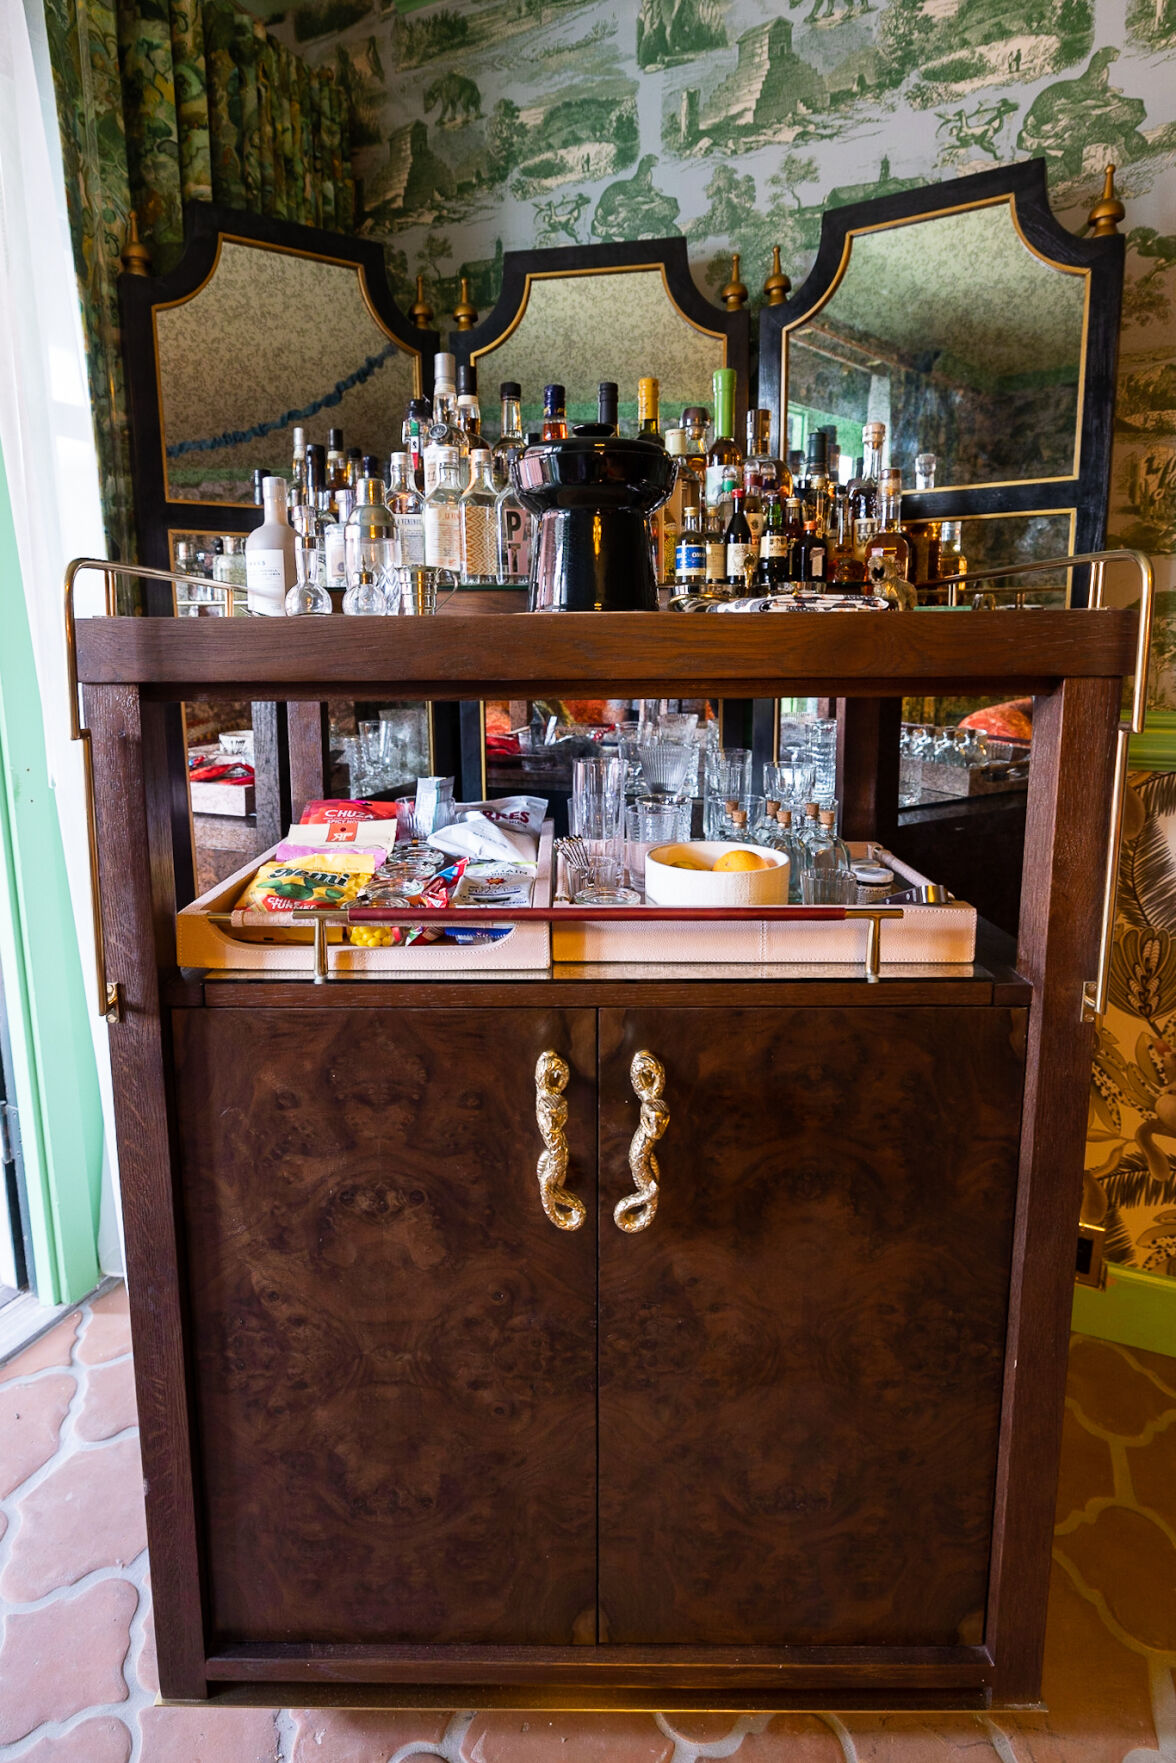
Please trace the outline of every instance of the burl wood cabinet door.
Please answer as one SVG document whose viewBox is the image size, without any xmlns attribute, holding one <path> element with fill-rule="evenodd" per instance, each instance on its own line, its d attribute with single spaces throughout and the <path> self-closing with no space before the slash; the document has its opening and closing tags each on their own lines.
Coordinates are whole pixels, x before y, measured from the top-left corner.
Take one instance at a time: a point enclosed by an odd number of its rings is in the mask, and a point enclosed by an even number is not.
<svg viewBox="0 0 1176 1763">
<path fill-rule="evenodd" d="M 1023 1013 L 996 1008 L 601 1011 L 599 1512 L 601 1633 L 614 1643 L 929 1645 L 980 1641 L 988 1574 L 1022 1088 Z M 664 1064 L 670 1121 L 656 1147 L 661 1192 L 652 1224 L 629 1236 L 617 1229 L 612 1208 L 631 1187 L 627 1152 L 639 1118 L 629 1064 L 645 1048 Z"/>
<path fill-rule="evenodd" d="M 595 1012 L 235 1007 L 174 1012 L 177 1098 L 200 1495 L 205 1527 L 206 1592 L 211 1643 L 303 1641 L 561 1644 L 595 1636 Z M 569 1063 L 570 1186 L 589 1207 L 584 1229 L 557 1230 L 539 1205 L 534 1074 L 537 1056 L 552 1047 Z"/>
</svg>

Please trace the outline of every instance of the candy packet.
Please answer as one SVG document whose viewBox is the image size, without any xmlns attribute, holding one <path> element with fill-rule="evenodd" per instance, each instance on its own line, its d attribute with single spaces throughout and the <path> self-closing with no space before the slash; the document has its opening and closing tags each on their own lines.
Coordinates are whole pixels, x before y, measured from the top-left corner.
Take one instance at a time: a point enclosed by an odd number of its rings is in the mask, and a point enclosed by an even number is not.
<svg viewBox="0 0 1176 1763">
<path fill-rule="evenodd" d="M 238 909 L 288 913 L 293 910 L 334 910 L 354 900 L 375 869 L 375 853 L 370 851 L 353 851 L 329 853 L 314 851 L 304 855 L 282 860 L 270 860 L 261 865 L 237 903 Z"/>
</svg>

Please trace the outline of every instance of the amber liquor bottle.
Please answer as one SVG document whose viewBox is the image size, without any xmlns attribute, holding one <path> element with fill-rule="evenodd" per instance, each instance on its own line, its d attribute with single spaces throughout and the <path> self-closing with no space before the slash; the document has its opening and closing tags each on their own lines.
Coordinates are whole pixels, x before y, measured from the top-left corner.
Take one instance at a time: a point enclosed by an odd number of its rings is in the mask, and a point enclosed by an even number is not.
<svg viewBox="0 0 1176 1763">
<path fill-rule="evenodd" d="M 563 440 L 568 437 L 568 426 L 566 412 L 566 391 L 563 385 L 555 383 L 544 386 L 544 407 L 541 437 L 543 442 Z"/>
<path fill-rule="evenodd" d="M 900 469 L 893 468 L 885 474 L 879 500 L 879 525 L 867 541 L 865 561 L 868 579 L 875 582 L 892 579 L 912 580 L 914 550 L 910 538 L 901 526 L 901 505 L 902 485 Z"/>
</svg>

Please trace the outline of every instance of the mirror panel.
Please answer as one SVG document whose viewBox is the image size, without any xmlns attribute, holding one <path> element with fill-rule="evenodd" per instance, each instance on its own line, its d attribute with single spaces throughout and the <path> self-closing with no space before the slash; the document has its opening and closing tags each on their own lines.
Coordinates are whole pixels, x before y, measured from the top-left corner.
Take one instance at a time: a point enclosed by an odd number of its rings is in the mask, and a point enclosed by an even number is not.
<svg viewBox="0 0 1176 1763">
<path fill-rule="evenodd" d="M 936 489 L 1074 476 L 1078 469 L 1083 374 L 1090 272 L 1047 262 L 1026 244 L 1007 199 L 848 235 L 841 277 L 826 303 L 784 335 L 782 394 L 787 393 L 788 449 L 803 448 L 809 429 L 836 422 L 848 474 L 861 450 L 861 427 L 867 419 L 886 422 L 888 462 L 902 467 L 906 486 L 914 487 L 916 454 L 936 455 Z"/>
<path fill-rule="evenodd" d="M 728 363 L 726 334 L 708 330 L 686 316 L 671 296 L 661 264 L 614 270 L 575 270 L 527 275 L 525 301 L 512 326 L 499 338 L 471 352 L 479 370 L 483 409 L 494 417 L 499 382 L 516 379 L 523 390 L 523 428 L 535 431 L 542 423 L 542 386 L 555 378 L 566 386 L 569 423 L 597 420 L 597 383 L 612 379 L 619 387 L 622 432 L 635 432 L 637 380 L 647 374 L 659 379 L 663 426 L 689 404 L 712 405 L 712 372 Z"/>
<path fill-rule="evenodd" d="M 290 468 L 292 426 L 302 424 L 323 435 L 328 426 L 343 427 L 346 442 L 380 454 L 388 451 L 408 399 L 419 389 L 419 358 L 387 330 L 373 312 L 360 266 L 223 236 L 211 274 L 191 297 L 154 309 L 155 349 L 166 499 L 252 506 L 252 473 L 258 467 L 285 474 Z"/>
</svg>

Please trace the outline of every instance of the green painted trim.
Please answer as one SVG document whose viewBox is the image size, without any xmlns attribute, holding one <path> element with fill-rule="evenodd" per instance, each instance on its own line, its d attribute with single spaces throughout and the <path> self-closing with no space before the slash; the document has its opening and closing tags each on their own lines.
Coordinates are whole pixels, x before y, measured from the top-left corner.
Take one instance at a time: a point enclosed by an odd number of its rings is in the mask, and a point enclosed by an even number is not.
<svg viewBox="0 0 1176 1763">
<path fill-rule="evenodd" d="M 103 1149 L 103 1123 L 95 1059 L 57 807 L 48 777 L 40 698 L 9 497 L 0 454 L 0 803 L 0 962 L 3 968 L 21 1133 L 36 1291 L 44 1305 L 73 1301 L 94 1288 L 100 1278 L 97 1245 Z"/>
<path fill-rule="evenodd" d="M 1176 1278 L 1107 1263 L 1104 1288 L 1075 1285 L 1071 1325 L 1074 1331 L 1101 1339 L 1176 1357 Z"/>
<path fill-rule="evenodd" d="M 1133 769 L 1162 771 L 1176 768 L 1176 712 L 1148 711 L 1143 734 L 1132 737 L 1130 745 L 1130 764 Z"/>
</svg>

